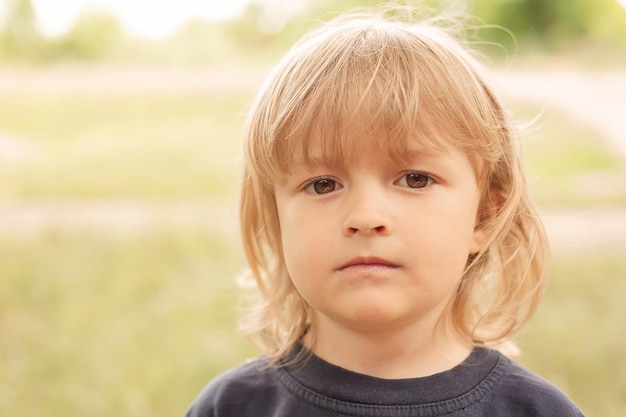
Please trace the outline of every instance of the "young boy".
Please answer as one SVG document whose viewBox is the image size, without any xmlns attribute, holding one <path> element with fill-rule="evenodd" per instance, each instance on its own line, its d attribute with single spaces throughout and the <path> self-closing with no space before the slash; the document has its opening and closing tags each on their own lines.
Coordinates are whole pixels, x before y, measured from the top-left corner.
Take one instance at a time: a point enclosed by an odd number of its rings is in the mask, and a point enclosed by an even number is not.
<svg viewBox="0 0 626 417">
<path fill-rule="evenodd" d="M 581 412 L 558 388 L 503 356 L 510 339 L 529 319 L 544 289 L 548 251 L 544 231 L 526 186 L 517 139 L 509 117 L 489 87 L 470 51 L 432 23 L 410 24 L 379 15 L 340 18 L 305 36 L 280 63 L 262 89 L 250 113 L 245 138 L 245 169 L 241 198 L 241 218 L 244 247 L 260 298 L 246 321 L 247 331 L 254 336 L 266 355 L 222 375 L 207 386 L 188 411 L 187 416 L 299 416 L 582 416 Z"/>
</svg>

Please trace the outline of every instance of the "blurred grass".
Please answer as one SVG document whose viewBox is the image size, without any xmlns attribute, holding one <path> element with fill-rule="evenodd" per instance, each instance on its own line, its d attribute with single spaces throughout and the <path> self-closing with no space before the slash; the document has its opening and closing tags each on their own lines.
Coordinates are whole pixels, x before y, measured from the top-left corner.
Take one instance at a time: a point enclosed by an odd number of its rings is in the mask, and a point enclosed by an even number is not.
<svg viewBox="0 0 626 417">
<path fill-rule="evenodd" d="M 551 285 L 534 319 L 519 339 L 523 352 L 520 361 L 552 381 L 565 391 L 578 403 L 588 416 L 618 417 L 623 415 L 626 405 L 626 335 L 623 322 L 626 315 L 623 298 L 626 293 L 626 261 L 624 257 L 624 247 L 580 253 L 558 253 L 554 260 L 554 267 Z"/>
<path fill-rule="evenodd" d="M 528 127 L 523 139 L 525 163 L 531 188 L 535 199 L 542 208 L 559 207 L 592 207 L 597 204 L 613 206 L 626 206 L 626 165 L 621 157 L 611 150 L 600 134 L 591 127 L 577 122 L 553 110 L 541 114 L 535 109 L 523 107 L 522 113 L 527 115 L 540 114 L 536 123 Z"/>
<path fill-rule="evenodd" d="M 233 236 L 215 236 L 205 230 L 162 230 L 147 234 L 109 235 L 100 233 L 51 230 L 42 235 L 0 239 L 0 275 L 4 278 L 0 287 L 0 376 L 0 415 L 39 416 L 110 415 L 155 416 L 182 415 L 186 406 L 206 382 L 208 377 L 238 363 L 253 351 L 233 327 L 236 304 L 232 278 L 241 268 L 241 258 Z"/>
<path fill-rule="evenodd" d="M 127 96 L 123 94 L 75 95 L 0 95 L 0 125 L 2 130 L 12 132 L 19 139 L 26 141 L 33 150 L 32 157 L 0 167 L 0 183 L 9 189 L 2 194 L 21 199 L 100 199 L 129 197 L 154 199 L 173 198 L 202 198 L 232 195 L 232 188 L 236 186 L 239 172 L 238 164 L 240 127 L 249 95 L 225 93 L 199 94 L 144 94 Z"/>
<path fill-rule="evenodd" d="M 32 416 L 109 415 L 158 416 L 180 415 L 208 379 L 257 353 L 235 330 L 237 298 L 233 277 L 245 266 L 237 237 L 215 230 L 199 220 L 182 227 L 163 225 L 147 230 L 114 231 L 49 228 L 33 233 L 0 235 L 0 415 Z M 234 201 L 238 185 L 241 123 L 252 91 L 109 94 L 3 94 L 0 98 L 0 130 L 29 145 L 30 155 L 0 164 L 0 201 L 37 204 L 49 200 L 83 201 L 87 200 Z M 521 337 L 522 361 L 561 386 L 591 416 L 618 417 L 626 406 L 624 368 L 626 336 L 622 330 L 626 307 L 619 298 L 625 291 L 626 262 L 623 258 L 624 248 L 573 253 L 556 250 L 553 283 L 535 319 Z M 614 206 L 624 207 L 626 196 L 625 166 L 603 143 L 594 131 L 552 111 L 524 142 L 532 188 L 542 208 Z"/>
</svg>

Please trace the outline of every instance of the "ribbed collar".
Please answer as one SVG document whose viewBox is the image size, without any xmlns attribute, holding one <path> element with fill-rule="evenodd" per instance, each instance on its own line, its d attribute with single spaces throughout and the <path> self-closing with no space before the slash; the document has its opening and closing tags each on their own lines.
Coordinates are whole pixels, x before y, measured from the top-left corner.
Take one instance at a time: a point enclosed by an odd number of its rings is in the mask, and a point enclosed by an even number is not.
<svg viewBox="0 0 626 417">
<path fill-rule="evenodd" d="M 428 416 L 454 412 L 480 400 L 500 379 L 505 360 L 498 352 L 492 350 L 476 348 L 465 361 L 448 371 L 421 378 L 387 380 L 353 372 L 331 364 L 312 354 L 304 364 L 285 367 L 278 369 L 278 379 L 295 395 L 318 406 L 349 414 L 368 416 L 396 415 L 399 410 L 410 411 L 415 415 Z M 297 355 L 303 353 L 300 347 L 291 354 Z"/>
</svg>

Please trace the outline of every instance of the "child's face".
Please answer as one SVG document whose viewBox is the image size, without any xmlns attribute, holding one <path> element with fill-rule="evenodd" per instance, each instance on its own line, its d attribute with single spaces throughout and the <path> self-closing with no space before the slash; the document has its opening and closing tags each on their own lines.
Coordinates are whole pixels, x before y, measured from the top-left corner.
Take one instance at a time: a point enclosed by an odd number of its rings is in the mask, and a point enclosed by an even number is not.
<svg viewBox="0 0 626 417">
<path fill-rule="evenodd" d="M 376 152 L 373 146 L 362 146 L 353 157 L 336 167 L 327 167 L 322 160 L 308 167 L 303 164 L 275 187 L 275 192 L 286 266 L 295 287 L 314 311 L 320 333 L 327 326 L 337 326 L 370 331 L 396 328 L 400 326 L 434 324 L 455 292 L 469 255 L 481 249 L 484 237 L 477 225 L 477 212 L 481 194 L 475 168 L 462 150 L 451 147 L 443 153 L 422 152 L 416 143 L 410 158 L 405 162 L 398 162 Z"/>
</svg>

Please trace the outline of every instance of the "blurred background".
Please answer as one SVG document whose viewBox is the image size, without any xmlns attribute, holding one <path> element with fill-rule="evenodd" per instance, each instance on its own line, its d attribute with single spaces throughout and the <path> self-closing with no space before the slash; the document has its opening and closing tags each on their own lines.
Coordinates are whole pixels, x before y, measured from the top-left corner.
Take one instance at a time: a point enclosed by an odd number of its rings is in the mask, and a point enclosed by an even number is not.
<svg viewBox="0 0 626 417">
<path fill-rule="evenodd" d="M 235 330 L 238 308 L 235 278 L 245 267 L 237 229 L 236 210 L 242 125 L 247 108 L 264 77 L 288 47 L 317 20 L 324 20 L 352 7 L 376 3 L 364 1 L 260 0 L 217 1 L 187 0 L 0 0 L 0 416 L 180 416 L 202 387 L 217 374 L 259 353 Z M 496 88 L 522 123 L 532 122 L 524 134 L 524 149 L 531 185 L 552 240 L 554 259 L 552 283 L 536 316 L 519 338 L 521 362 L 562 387 L 589 416 L 618 417 L 626 410 L 626 185 L 626 6 L 624 0 L 474 0 L 453 3 L 475 17 L 469 39 L 485 54 Z M 449 7 L 453 1 L 424 2 L 435 7 Z"/>
</svg>

